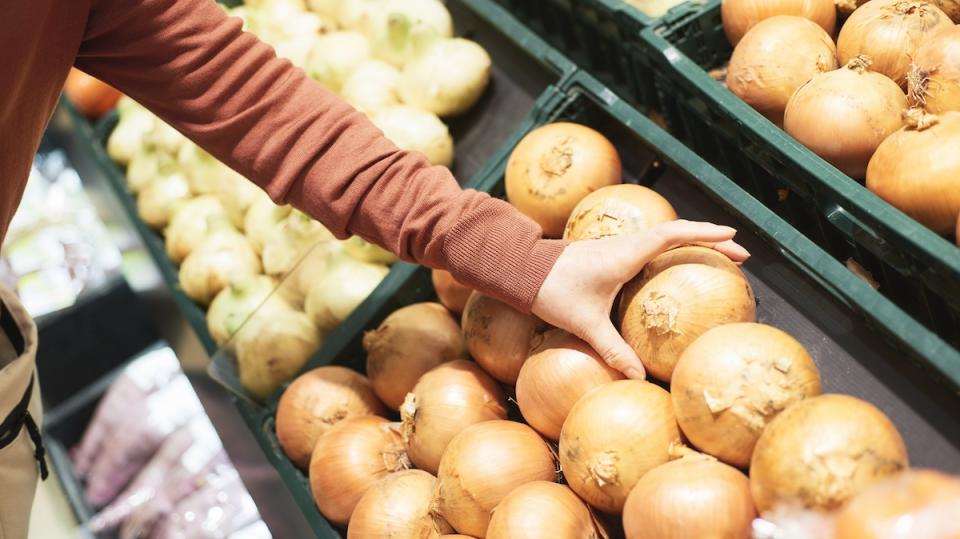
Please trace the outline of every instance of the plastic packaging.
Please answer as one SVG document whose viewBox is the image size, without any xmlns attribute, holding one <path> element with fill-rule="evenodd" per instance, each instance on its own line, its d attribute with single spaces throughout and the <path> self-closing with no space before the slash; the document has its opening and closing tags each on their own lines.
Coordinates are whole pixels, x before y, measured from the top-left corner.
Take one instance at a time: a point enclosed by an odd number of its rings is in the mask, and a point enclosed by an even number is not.
<svg viewBox="0 0 960 539">
<path fill-rule="evenodd" d="M 159 539 L 226 539 L 233 533 L 260 519 L 255 504 L 242 483 L 235 469 L 231 468 L 210 478 L 206 485 L 181 501 L 170 515 L 156 530 L 152 537 Z"/>
<path fill-rule="evenodd" d="M 229 535 L 227 539 L 271 539 L 272 536 L 264 521 L 259 520 Z"/>
</svg>

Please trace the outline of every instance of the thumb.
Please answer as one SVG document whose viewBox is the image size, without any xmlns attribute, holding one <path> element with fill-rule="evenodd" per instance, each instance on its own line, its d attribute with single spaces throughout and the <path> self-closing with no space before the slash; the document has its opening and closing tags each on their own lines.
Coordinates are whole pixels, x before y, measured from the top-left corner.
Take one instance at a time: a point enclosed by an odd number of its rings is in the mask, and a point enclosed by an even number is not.
<svg viewBox="0 0 960 539">
<path fill-rule="evenodd" d="M 585 331 L 581 338 L 591 345 L 594 349 L 609 366 L 622 372 L 629 379 L 646 379 L 645 368 L 635 352 L 623 339 L 609 320 L 605 320 L 604 322 Z"/>
</svg>

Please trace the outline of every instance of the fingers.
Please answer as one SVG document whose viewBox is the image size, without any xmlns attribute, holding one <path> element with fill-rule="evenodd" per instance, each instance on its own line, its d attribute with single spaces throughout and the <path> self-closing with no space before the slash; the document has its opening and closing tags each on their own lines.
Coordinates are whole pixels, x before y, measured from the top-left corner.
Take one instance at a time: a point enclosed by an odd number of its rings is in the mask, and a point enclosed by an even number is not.
<svg viewBox="0 0 960 539">
<path fill-rule="evenodd" d="M 739 263 L 746 261 L 751 255 L 746 249 L 731 239 L 717 243 L 701 242 L 697 242 L 696 245 L 700 245 L 704 247 L 710 248 L 718 251 L 725 255 L 733 261 Z"/>
<path fill-rule="evenodd" d="M 580 337 L 592 346 L 593 348 L 609 366 L 622 372 L 627 378 L 636 379 L 645 379 L 645 370 L 640 360 L 634 351 L 623 339 L 609 320 L 603 320 L 602 322 L 584 332 Z"/>
<path fill-rule="evenodd" d="M 682 220 L 676 220 L 662 224 L 655 230 L 663 244 L 663 251 L 682 245 L 692 243 L 720 243 L 733 239 L 737 231 L 731 227 L 705 222 L 698 222 Z"/>
</svg>

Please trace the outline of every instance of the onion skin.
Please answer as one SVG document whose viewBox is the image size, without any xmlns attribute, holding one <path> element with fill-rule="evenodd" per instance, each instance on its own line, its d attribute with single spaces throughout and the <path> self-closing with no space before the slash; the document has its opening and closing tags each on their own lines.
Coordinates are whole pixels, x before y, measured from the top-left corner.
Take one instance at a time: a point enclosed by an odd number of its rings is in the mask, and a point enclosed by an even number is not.
<svg viewBox="0 0 960 539">
<path fill-rule="evenodd" d="M 391 409 L 398 410 L 407 395 L 424 373 L 445 362 L 467 357 L 458 323 L 444 307 L 437 303 L 419 303 L 404 307 L 390 314 L 376 330 L 365 332 L 363 339 L 363 347 L 367 353 L 366 372 L 378 397 Z"/>
<path fill-rule="evenodd" d="M 837 52 L 840 63 L 845 64 L 860 55 L 868 55 L 872 61 L 870 69 L 888 77 L 903 88 L 907 88 L 907 77 L 911 61 L 922 41 L 932 35 L 938 30 L 952 24 L 948 16 L 932 3 L 922 0 L 872 0 L 857 9 L 844 23 L 837 40 Z"/>
<path fill-rule="evenodd" d="M 763 324 L 739 323 L 720 326 L 705 332 L 685 350 L 678 363 L 671 380 L 671 392 L 673 407 L 682 431 L 696 448 L 737 467 L 745 468 L 749 465 L 754 446 L 765 426 L 778 414 L 794 402 L 820 394 L 821 384 L 818 369 L 802 345 L 783 331 Z"/>
<path fill-rule="evenodd" d="M 451 440 L 464 429 L 476 423 L 507 418 L 506 399 L 497 383 L 471 361 L 456 360 L 440 365 L 423 375 L 400 408 L 405 446 L 411 460 L 416 467 L 436 474 L 443 454 Z"/>
<path fill-rule="evenodd" d="M 677 215 L 674 209 L 666 199 L 651 189 L 643 186 L 631 184 L 619 184 L 600 188 L 583 198 L 572 211 L 564 229 L 563 238 L 572 241 L 643 233 L 658 224 L 677 219 Z"/>
<path fill-rule="evenodd" d="M 794 16 L 775 16 L 762 21 L 751 29 L 737 45 L 730 60 L 726 81 L 728 89 L 776 125 L 782 126 L 784 113 L 789 99 L 798 88 L 817 75 L 837 68 L 836 49 L 832 39 L 820 26 L 805 18 Z"/>
<path fill-rule="evenodd" d="M 579 399 L 595 387 L 624 378 L 623 374 L 607 365 L 597 353 L 585 342 L 562 330 L 551 330 L 544 335 L 543 343 L 533 351 L 522 367 L 516 383 L 516 400 L 525 420 L 542 435 L 553 441 L 559 440 L 561 428 L 570 410 Z"/>
<path fill-rule="evenodd" d="M 321 513 L 335 525 L 344 526 L 348 523 L 356 504 L 367 490 L 377 481 L 390 474 L 411 467 L 404 451 L 401 436 L 396 425 L 383 418 L 375 416 L 367 416 L 344 420 L 333 426 L 327 433 L 320 437 L 312 453 L 309 470 L 309 477 L 312 495 Z"/>
<path fill-rule="evenodd" d="M 678 426 L 674 417 L 669 393 L 656 385 L 641 380 L 619 380 L 600 386 L 583 397 L 575 404 L 563 426 L 559 442 L 559 460 L 570 488 L 592 507 L 608 513 L 620 513 L 630 491 L 643 475 L 655 467 L 680 456 L 689 449 L 683 447 Z"/>
<path fill-rule="evenodd" d="M 530 427 L 517 422 L 499 420 L 484 422 L 468 427 L 451 441 L 441 461 L 433 503 L 439 512 L 458 532 L 483 537 L 490 522 L 491 511 L 515 488 L 532 481 L 555 481 L 557 476 L 556 462 L 551 448 Z"/>
<path fill-rule="evenodd" d="M 669 381 L 675 366 L 685 348 L 706 331 L 722 324 L 754 321 L 756 317 L 756 303 L 749 283 L 734 263 L 728 260 L 723 261 L 715 255 L 725 258 L 721 253 L 707 254 L 708 248 L 683 248 L 681 255 L 674 254 L 663 260 L 654 259 L 643 272 L 624 286 L 619 309 L 619 325 L 622 336 L 637 353 L 649 373 L 660 380 Z"/>
<path fill-rule="evenodd" d="M 942 29 L 922 42 L 913 59 L 914 65 L 909 75 L 911 106 L 919 102 L 928 113 L 939 114 L 951 111 L 960 111 L 960 26 L 952 26 Z"/>
<path fill-rule="evenodd" d="M 798 16 L 809 19 L 823 28 L 826 33 L 833 35 L 836 23 L 836 8 L 833 0 L 723 0 L 721 7 L 721 16 L 725 32 L 730 43 L 735 46 L 750 29 L 763 20 L 780 15 Z"/>
<path fill-rule="evenodd" d="M 616 149 L 611 142 L 598 132 L 586 126 L 565 122 L 558 122 L 539 127 L 527 134 L 512 152 L 507 165 L 505 177 L 506 192 L 508 201 L 540 225 L 546 237 L 561 238 L 568 218 L 575 207 L 585 196 L 602 187 L 621 183 L 621 162 Z"/>
<path fill-rule="evenodd" d="M 960 537 L 960 523 L 955 516 L 960 508 L 960 478 L 932 470 L 914 469 L 872 485 L 856 496 L 839 512 L 836 522 L 836 539 L 908 539 L 915 538 L 944 539 Z"/>
<path fill-rule="evenodd" d="M 296 378 L 284 392 L 278 403 L 276 415 L 276 434 L 279 442 L 286 455 L 302 469 L 308 469 L 312 452 L 318 439 L 337 423 L 348 418 L 372 415 L 386 415 L 386 410 L 373 392 L 368 379 L 355 371 L 340 366 L 326 366 L 311 370 Z"/>
<path fill-rule="evenodd" d="M 486 539 L 556 539 L 561 538 L 598 539 L 602 537 L 598 531 L 593 516 L 587 506 L 566 486 L 546 481 L 534 481 L 518 487 L 510 492 L 494 509 L 485 535 Z"/>
<path fill-rule="evenodd" d="M 461 324 L 467 349 L 471 356 L 485 371 L 499 381 L 512 385 L 516 383 L 519 372 L 531 349 L 546 325 L 533 315 L 523 314 L 504 303 L 475 291 L 470 297 L 464 309 Z"/>
<path fill-rule="evenodd" d="M 434 269 L 431 276 L 434 289 L 441 304 L 453 313 L 459 316 L 463 312 L 466 304 L 473 290 L 457 281 L 448 271 L 438 269 Z"/>
<path fill-rule="evenodd" d="M 834 394 L 826 394 L 797 402 L 782 412 L 765 428 L 756 445 L 751 461 L 751 490 L 758 509 L 762 514 L 780 504 L 798 504 L 804 507 L 829 510 L 837 508 L 870 484 L 899 472 L 909 466 L 903 439 L 888 418 L 871 404 L 850 396 Z"/>
<path fill-rule="evenodd" d="M 392 539 L 403 537 L 422 539 L 438 539 L 444 534 L 453 531 L 449 524 L 430 510 L 433 492 L 437 479 L 429 473 L 419 470 L 407 470 L 392 474 L 374 484 L 361 498 L 356 505 L 347 530 L 347 539 Z"/>
<path fill-rule="evenodd" d="M 933 3 L 939 7 L 951 20 L 954 24 L 960 24 L 960 0 L 933 0 Z"/>
<path fill-rule="evenodd" d="M 867 170 L 866 186 L 881 198 L 940 235 L 954 231 L 960 212 L 960 151 L 960 112 L 949 112 L 936 117 L 924 116 L 918 119 L 910 120 L 916 127 L 909 125 L 894 133 L 882 143 L 871 160 Z"/>
<path fill-rule="evenodd" d="M 717 539 L 738 539 L 751 537 L 752 522 L 756 515 L 748 478 L 739 470 L 710 458 L 691 456 L 660 465 L 643 476 L 631 492 L 624 507 L 623 520 L 627 539 L 700 539 L 706 537 Z"/>
<path fill-rule="evenodd" d="M 863 58 L 853 60 L 843 68 L 818 75 L 796 91 L 788 102 L 784 118 L 784 127 L 787 132 L 812 151 L 841 171 L 855 179 L 863 179 L 869 161 L 879 145 L 902 125 L 901 116 L 906 107 L 906 97 L 898 85 L 884 75 L 865 70 L 870 60 Z"/>
</svg>

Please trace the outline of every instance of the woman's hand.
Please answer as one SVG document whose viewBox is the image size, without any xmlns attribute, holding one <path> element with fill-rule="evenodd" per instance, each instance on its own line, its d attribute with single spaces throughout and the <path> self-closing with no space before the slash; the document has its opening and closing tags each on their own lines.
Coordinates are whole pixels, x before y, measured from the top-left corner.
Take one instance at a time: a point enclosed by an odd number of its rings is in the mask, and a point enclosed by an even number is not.
<svg viewBox="0 0 960 539">
<path fill-rule="evenodd" d="M 738 262 L 746 260 L 750 255 L 744 248 L 732 241 L 736 232 L 733 228 L 707 223 L 679 220 L 661 224 L 643 234 L 575 242 L 566 247 L 545 280 L 532 306 L 532 312 L 548 323 L 577 335 L 592 346 L 608 364 L 624 373 L 628 378 L 643 379 L 645 375 L 644 367 L 635 352 L 622 338 L 610 320 L 610 313 L 614 301 L 623 284 L 637 275 L 648 262 L 662 252 L 681 245 L 696 243 L 710 246 Z"/>
</svg>

